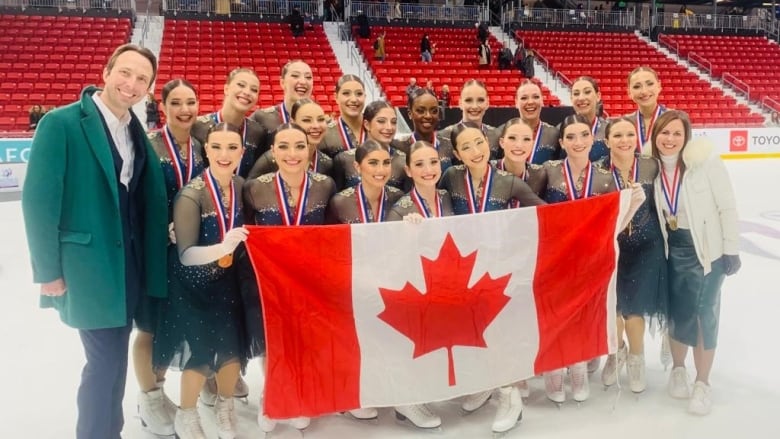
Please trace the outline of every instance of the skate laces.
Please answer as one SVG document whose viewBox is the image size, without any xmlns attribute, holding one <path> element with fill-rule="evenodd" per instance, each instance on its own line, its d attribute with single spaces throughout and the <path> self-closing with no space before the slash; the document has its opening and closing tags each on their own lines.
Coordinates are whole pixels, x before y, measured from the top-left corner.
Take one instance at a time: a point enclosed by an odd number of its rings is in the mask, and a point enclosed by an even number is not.
<svg viewBox="0 0 780 439">
<path fill-rule="evenodd" d="M 564 383 L 563 374 L 558 372 L 553 372 L 545 376 L 546 389 L 548 393 L 555 393 L 562 392 Z"/>
<path fill-rule="evenodd" d="M 221 396 L 217 403 L 217 408 L 216 412 L 217 424 L 222 427 L 226 427 L 232 429 L 233 422 L 235 417 L 234 414 L 232 400 L 230 399 L 222 399 Z"/>
<path fill-rule="evenodd" d="M 641 358 L 637 356 L 629 358 L 628 362 L 628 366 L 629 376 L 631 380 L 636 381 L 641 380 L 641 374 L 642 370 L 641 365 Z"/>
<path fill-rule="evenodd" d="M 583 364 L 579 363 L 572 367 L 571 371 L 571 375 L 572 387 L 581 388 L 584 386 L 585 379 L 587 372 L 587 366 L 583 366 Z"/>
</svg>

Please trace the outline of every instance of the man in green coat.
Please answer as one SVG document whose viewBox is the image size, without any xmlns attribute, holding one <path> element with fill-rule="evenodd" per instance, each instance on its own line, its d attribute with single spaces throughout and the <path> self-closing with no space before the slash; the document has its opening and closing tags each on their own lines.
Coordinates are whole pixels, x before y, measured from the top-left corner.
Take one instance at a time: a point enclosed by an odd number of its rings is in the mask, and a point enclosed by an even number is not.
<svg viewBox="0 0 780 439">
<path fill-rule="evenodd" d="M 147 49 L 126 43 L 115 50 L 103 72 L 104 88 L 86 87 L 79 101 L 50 112 L 40 121 L 33 140 L 22 197 L 22 205 L 35 282 L 41 284 L 41 306 L 57 308 L 63 323 L 79 330 L 86 357 L 77 399 L 79 412 L 76 438 L 81 439 L 118 439 L 124 423 L 122 407 L 127 370 L 129 336 L 137 303 L 142 294 L 166 297 L 167 208 L 163 175 L 143 127 L 130 108 L 146 96 L 156 76 L 156 57 Z"/>
</svg>

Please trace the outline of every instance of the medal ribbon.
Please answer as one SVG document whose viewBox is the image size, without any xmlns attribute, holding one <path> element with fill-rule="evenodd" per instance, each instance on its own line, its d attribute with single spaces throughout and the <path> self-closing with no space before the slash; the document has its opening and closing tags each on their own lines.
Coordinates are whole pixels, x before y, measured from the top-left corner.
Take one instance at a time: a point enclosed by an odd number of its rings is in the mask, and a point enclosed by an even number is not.
<svg viewBox="0 0 780 439">
<path fill-rule="evenodd" d="M 599 127 L 599 120 L 598 116 L 596 116 L 592 125 L 592 134 L 595 139 L 595 137 Z"/>
<path fill-rule="evenodd" d="M 339 129 L 339 133 L 342 140 L 343 149 L 346 151 L 347 150 L 356 148 L 352 141 L 352 138 L 349 134 L 351 131 L 346 123 L 340 116 L 338 125 Z M 358 145 L 362 144 L 365 141 L 366 133 L 362 125 L 358 138 Z"/>
<path fill-rule="evenodd" d="M 435 194 L 436 212 L 430 212 L 426 206 L 426 204 L 423 198 L 419 193 L 415 186 L 410 193 L 412 200 L 417 207 L 420 214 L 425 218 L 440 217 L 442 214 L 442 204 L 441 199 L 437 190 Z"/>
<path fill-rule="evenodd" d="M 284 102 L 282 102 L 279 106 L 279 111 L 281 119 L 283 124 L 289 123 L 290 119 L 290 115 L 286 108 L 286 106 Z"/>
<path fill-rule="evenodd" d="M 668 181 L 666 172 L 661 169 L 661 176 L 662 190 L 666 203 L 669 208 L 671 216 L 676 216 L 678 208 L 679 194 L 681 186 L 680 181 L 680 167 L 679 165 L 675 167 L 675 170 L 671 187 Z"/>
<path fill-rule="evenodd" d="M 375 222 L 376 223 L 384 221 L 385 213 L 385 206 L 387 198 L 385 189 L 383 189 L 378 208 L 373 218 L 369 214 L 370 204 L 364 192 L 362 183 L 359 183 L 356 191 L 358 208 L 358 211 L 361 223 Z"/>
<path fill-rule="evenodd" d="M 164 143 L 168 152 L 177 181 L 177 187 L 180 189 L 192 179 L 193 175 L 195 158 L 193 144 L 191 137 L 188 140 L 188 151 L 186 164 L 184 163 L 180 154 L 179 149 L 167 123 L 162 131 Z"/>
<path fill-rule="evenodd" d="M 319 151 L 315 151 L 313 160 L 310 160 L 309 166 L 309 170 L 313 172 L 318 172 L 319 164 Z"/>
<path fill-rule="evenodd" d="M 592 188 L 592 182 L 593 176 L 591 163 L 588 161 L 584 183 L 582 191 L 582 195 L 578 197 L 573 177 L 568 158 L 564 160 L 563 169 L 564 178 L 567 188 L 567 193 L 570 200 L 575 200 L 583 198 L 587 198 L 591 196 Z"/>
<path fill-rule="evenodd" d="M 483 176 L 482 184 L 483 190 L 478 208 L 476 204 L 476 196 L 470 172 L 467 167 L 464 178 L 467 191 L 467 200 L 470 213 L 480 213 L 486 211 L 487 203 L 492 188 L 493 180 L 492 178 L 493 174 L 493 170 L 491 166 L 488 166 L 484 178 Z"/>
<path fill-rule="evenodd" d="M 283 180 L 279 172 L 277 170 L 275 181 L 275 186 L 278 204 L 282 212 L 282 218 L 286 226 L 295 225 L 301 225 L 302 219 L 303 221 L 304 212 L 308 197 L 309 185 L 309 173 L 305 173 L 301 186 L 297 202 L 296 211 L 293 213 L 291 208 L 288 203 L 285 193 Z"/>
<path fill-rule="evenodd" d="M 537 128 L 534 139 L 534 145 L 530 154 L 528 155 L 527 160 L 528 163 L 533 163 L 534 158 L 537 151 L 539 147 L 541 142 L 542 132 L 542 123 L 540 120 Z"/>
<path fill-rule="evenodd" d="M 657 118 L 664 110 L 660 105 L 657 105 L 652 118 L 648 127 L 647 128 L 647 135 L 644 125 L 644 119 L 640 111 L 638 109 L 636 117 L 638 130 L 639 132 L 637 138 L 637 148 L 636 152 L 641 154 L 643 147 L 651 133 L 653 126 Z"/>
<path fill-rule="evenodd" d="M 210 169 L 207 169 L 205 173 L 205 183 L 215 209 L 220 233 L 220 243 L 224 238 L 225 234 L 235 226 L 235 216 L 237 209 L 237 200 L 235 194 L 235 188 L 234 183 L 231 178 L 230 191 L 230 206 L 228 212 L 225 212 L 225 208 L 221 201 L 219 186 Z"/>
<path fill-rule="evenodd" d="M 631 182 L 637 182 L 639 178 L 638 165 L 638 159 L 634 158 L 633 164 L 629 172 L 631 173 Z M 611 167 L 616 186 L 620 190 L 625 189 L 622 184 L 622 180 L 620 177 L 620 172 L 613 164 Z"/>
</svg>

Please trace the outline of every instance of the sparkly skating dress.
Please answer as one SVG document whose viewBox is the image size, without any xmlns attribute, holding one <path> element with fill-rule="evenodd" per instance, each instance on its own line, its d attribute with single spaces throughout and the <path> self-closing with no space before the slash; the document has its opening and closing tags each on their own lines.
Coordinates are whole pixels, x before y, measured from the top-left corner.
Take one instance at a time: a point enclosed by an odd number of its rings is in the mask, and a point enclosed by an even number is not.
<svg viewBox="0 0 780 439">
<path fill-rule="evenodd" d="M 488 211 L 502 210 L 515 206 L 518 202 L 520 207 L 533 206 L 545 204 L 524 181 L 507 172 L 499 170 L 489 166 L 481 184 L 477 187 L 471 187 L 471 178 L 466 167 L 462 165 L 456 165 L 449 168 L 442 177 L 439 186 L 450 194 L 454 213 L 458 215 Z"/>
</svg>

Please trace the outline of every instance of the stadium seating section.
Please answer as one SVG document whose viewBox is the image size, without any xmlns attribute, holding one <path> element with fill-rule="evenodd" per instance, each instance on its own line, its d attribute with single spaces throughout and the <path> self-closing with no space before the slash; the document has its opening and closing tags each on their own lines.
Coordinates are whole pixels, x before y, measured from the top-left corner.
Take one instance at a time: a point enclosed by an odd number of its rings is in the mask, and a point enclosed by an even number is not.
<svg viewBox="0 0 780 439">
<path fill-rule="evenodd" d="M 694 124 L 710 126 L 724 125 L 761 126 L 764 122 L 763 116 L 751 113 L 749 109 L 696 75 L 658 51 L 632 33 L 568 32 L 545 31 L 521 31 L 516 34 L 528 47 L 533 49 L 549 62 L 550 67 L 572 81 L 583 74 L 594 77 L 599 82 L 605 111 L 611 115 L 620 115 L 634 111 L 636 106 L 628 97 L 627 86 L 627 75 L 640 64 L 650 66 L 658 72 L 663 87 L 659 101 L 666 106 L 688 112 Z"/>
<path fill-rule="evenodd" d="M 780 46 L 776 43 L 770 43 L 768 39 L 762 37 L 742 36 L 682 35 L 666 35 L 670 40 L 674 42 L 681 57 L 691 57 L 704 65 L 711 70 L 711 75 L 716 78 L 722 78 L 725 73 L 732 75 L 749 86 L 750 100 L 761 100 L 764 96 L 780 102 L 780 72 L 778 68 L 780 64 Z"/>
<path fill-rule="evenodd" d="M 279 23 L 167 19 L 165 24 L 160 61 L 160 69 L 155 91 L 157 97 L 164 82 L 176 77 L 185 77 L 196 85 L 200 94 L 201 112 L 215 111 L 221 104 L 223 86 L 227 73 L 238 66 L 256 69 L 261 81 L 259 107 L 270 106 L 283 100 L 279 81 L 281 68 L 288 59 L 302 58 L 311 65 L 315 76 L 314 97 L 330 115 L 337 112 L 334 96 L 334 85 L 342 72 L 321 25 L 314 25 L 302 37 L 294 38 L 286 24 Z M 26 131 L 29 107 L 37 103 L 49 108 L 74 101 L 85 84 L 99 83 L 105 61 L 116 46 L 130 40 L 132 26 L 129 18 L 3 14 L 0 21 L 0 132 Z M 627 96 L 626 75 L 638 65 L 649 65 L 659 72 L 663 87 L 660 101 L 670 107 L 688 111 L 697 125 L 761 126 L 765 119 L 670 59 L 631 33 L 565 32 L 546 31 L 518 31 L 517 36 L 555 71 L 570 80 L 582 75 L 594 76 L 600 83 L 605 110 L 612 116 L 634 111 L 634 105 Z M 457 105 L 461 86 L 467 79 L 480 78 L 488 85 L 492 107 L 513 107 L 515 87 L 523 78 L 519 70 L 498 70 L 497 59 L 502 43 L 491 36 L 492 64 L 489 68 L 478 68 L 476 31 L 472 28 L 385 27 L 373 26 L 373 37 L 385 30 L 387 58 L 384 62 L 374 59 L 373 38 L 357 40 L 358 47 L 388 99 L 398 106 L 406 106 L 405 90 L 410 77 L 416 77 L 420 85 L 431 79 L 437 91 L 449 84 L 452 107 Z M 709 62 L 714 78 L 729 73 L 750 86 L 752 99 L 764 97 L 780 100 L 780 79 L 776 68 L 780 63 L 780 47 L 760 37 L 676 35 L 670 37 L 683 57 L 694 53 Z M 433 62 L 425 64 L 420 61 L 419 42 L 424 32 L 436 46 Z M 545 105 L 559 105 L 559 100 L 543 87 Z"/>
<path fill-rule="evenodd" d="M 72 16 L 45 16 L 0 14 L 0 98 L 0 131 L 22 131 L 27 129 L 29 122 L 28 112 L 31 105 L 40 104 L 48 108 L 75 101 L 85 84 L 97 84 L 101 82 L 101 74 L 106 61 L 115 47 L 129 40 L 132 28 L 129 18 L 103 18 Z"/>
<path fill-rule="evenodd" d="M 478 69 L 478 42 L 475 28 L 432 28 L 418 27 L 410 28 L 373 26 L 371 39 L 356 39 L 359 47 L 388 99 L 396 106 L 407 106 L 405 90 L 411 77 L 415 77 L 419 85 L 424 86 L 427 80 L 432 80 L 437 93 L 445 83 L 449 87 L 453 106 L 457 106 L 462 84 L 470 79 L 478 78 L 483 80 L 488 88 L 491 107 L 513 107 L 515 90 L 523 77 L 518 70 L 499 70 L 497 60 L 498 54 L 503 45 L 491 35 L 490 42 L 492 57 L 490 69 Z M 428 33 L 430 42 L 437 44 L 432 63 L 421 63 L 420 42 L 424 33 Z M 374 59 L 373 41 L 375 37 L 383 32 L 387 32 L 385 41 L 387 55 L 384 62 Z M 559 100 L 543 87 L 543 91 L 546 105 L 559 105 Z"/>
</svg>

